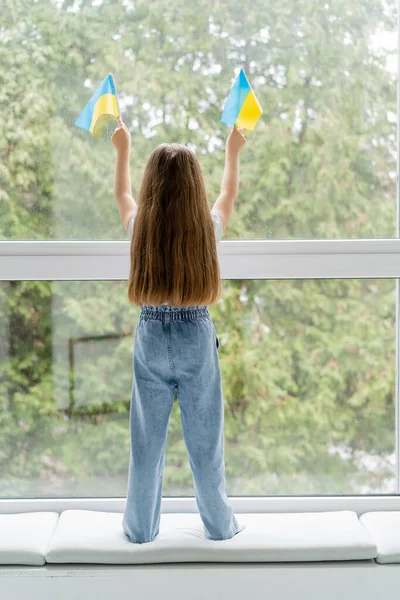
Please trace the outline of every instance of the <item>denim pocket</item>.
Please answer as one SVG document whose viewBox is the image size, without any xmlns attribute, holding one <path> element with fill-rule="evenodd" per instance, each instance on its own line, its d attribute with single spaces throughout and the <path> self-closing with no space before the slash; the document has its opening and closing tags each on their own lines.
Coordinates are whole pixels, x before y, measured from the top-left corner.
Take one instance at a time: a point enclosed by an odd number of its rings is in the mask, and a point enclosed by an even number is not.
<svg viewBox="0 0 400 600">
<path fill-rule="evenodd" d="M 212 326 L 214 334 L 215 340 L 215 342 L 217 350 L 219 349 L 220 343 L 219 339 L 217 335 L 215 326 L 213 322 L 211 321 Z"/>
</svg>

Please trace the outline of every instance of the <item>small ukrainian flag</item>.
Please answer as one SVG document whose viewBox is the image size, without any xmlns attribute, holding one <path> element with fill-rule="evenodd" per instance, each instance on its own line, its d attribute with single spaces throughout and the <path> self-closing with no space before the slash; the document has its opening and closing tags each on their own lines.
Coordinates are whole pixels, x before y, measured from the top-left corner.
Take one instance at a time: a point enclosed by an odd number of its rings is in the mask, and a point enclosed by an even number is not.
<svg viewBox="0 0 400 600">
<path fill-rule="evenodd" d="M 246 76 L 242 68 L 230 92 L 226 101 L 221 119 L 222 123 L 247 129 L 248 130 L 254 130 L 256 123 L 263 112 Z"/>
<path fill-rule="evenodd" d="M 117 119 L 120 115 L 115 82 L 112 74 L 109 74 L 100 84 L 84 109 L 77 119 L 75 125 L 87 131 L 90 131 L 95 139 L 99 139 L 107 123 L 111 120 Z"/>
</svg>

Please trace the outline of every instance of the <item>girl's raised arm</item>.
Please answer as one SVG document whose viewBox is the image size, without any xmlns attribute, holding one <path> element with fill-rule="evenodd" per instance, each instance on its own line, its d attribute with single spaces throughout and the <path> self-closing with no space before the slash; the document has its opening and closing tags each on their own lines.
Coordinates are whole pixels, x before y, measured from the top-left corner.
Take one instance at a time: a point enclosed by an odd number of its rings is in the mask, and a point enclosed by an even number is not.
<svg viewBox="0 0 400 600">
<path fill-rule="evenodd" d="M 213 211 L 219 214 L 221 218 L 224 230 L 225 229 L 232 214 L 234 202 L 238 194 L 239 178 L 239 153 L 246 144 L 246 140 L 243 134 L 243 130 L 234 126 L 227 139 L 226 148 L 226 159 L 220 194 L 213 207 Z"/>
<path fill-rule="evenodd" d="M 136 212 L 137 206 L 133 198 L 132 193 L 129 165 L 130 150 L 131 140 L 129 130 L 119 117 L 117 128 L 112 135 L 111 140 L 117 152 L 114 175 L 114 194 L 116 199 L 121 220 L 127 232 L 128 231 L 129 223 L 132 217 Z"/>
</svg>

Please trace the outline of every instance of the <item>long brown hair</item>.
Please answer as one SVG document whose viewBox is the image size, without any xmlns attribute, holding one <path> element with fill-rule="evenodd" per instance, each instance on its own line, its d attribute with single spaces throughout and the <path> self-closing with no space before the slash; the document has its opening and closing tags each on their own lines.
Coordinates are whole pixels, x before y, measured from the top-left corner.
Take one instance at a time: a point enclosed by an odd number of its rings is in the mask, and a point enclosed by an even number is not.
<svg viewBox="0 0 400 600">
<path fill-rule="evenodd" d="M 138 207 L 131 244 L 131 263 L 128 292 L 129 300 L 136 305 L 160 305 L 164 303 L 177 307 L 181 306 L 208 305 L 217 301 L 220 293 L 220 274 L 214 229 L 206 194 L 204 181 L 199 163 L 194 153 L 184 145 L 175 144 L 162 144 L 155 148 L 148 160 L 138 197 Z"/>
</svg>

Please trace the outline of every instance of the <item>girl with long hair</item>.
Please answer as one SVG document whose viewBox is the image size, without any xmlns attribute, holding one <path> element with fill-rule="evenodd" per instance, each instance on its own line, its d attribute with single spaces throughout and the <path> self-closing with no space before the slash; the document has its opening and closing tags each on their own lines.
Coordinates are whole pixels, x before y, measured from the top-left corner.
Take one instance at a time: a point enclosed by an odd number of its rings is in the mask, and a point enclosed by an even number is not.
<svg viewBox="0 0 400 600">
<path fill-rule="evenodd" d="M 182 144 L 162 144 L 156 147 L 148 159 L 136 204 L 132 196 L 129 167 L 130 133 L 121 119 L 111 141 L 116 149 L 114 192 L 122 222 L 131 239 L 131 261 L 128 292 L 129 300 L 142 308 L 135 335 L 132 394 L 130 412 L 131 443 L 127 498 L 122 527 L 130 542 L 141 543 L 153 541 L 159 531 L 162 490 L 168 424 L 175 395 L 180 405 L 183 433 L 193 477 L 197 503 L 204 526 L 205 537 L 214 540 L 229 539 L 239 532 L 239 526 L 226 497 L 224 454 L 224 409 L 218 353 L 219 342 L 207 307 L 218 300 L 221 288 L 217 245 L 229 220 L 238 191 L 239 169 L 239 154 L 246 142 L 241 129 L 234 127 L 227 139 L 225 168 L 219 196 L 210 212 L 201 169 L 194 152 Z"/>
</svg>

